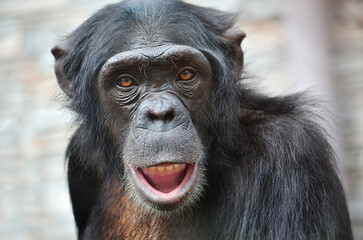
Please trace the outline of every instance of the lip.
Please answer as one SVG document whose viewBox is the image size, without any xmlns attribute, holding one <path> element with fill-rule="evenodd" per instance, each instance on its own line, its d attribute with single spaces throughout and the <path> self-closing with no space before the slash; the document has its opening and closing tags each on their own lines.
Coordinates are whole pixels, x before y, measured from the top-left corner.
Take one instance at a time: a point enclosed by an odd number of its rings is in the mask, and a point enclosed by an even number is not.
<svg viewBox="0 0 363 240">
<path fill-rule="evenodd" d="M 186 169 L 185 175 L 180 183 L 176 188 L 169 192 L 165 193 L 154 189 L 146 179 L 141 169 L 132 167 L 130 165 L 129 170 L 130 170 L 132 179 L 138 190 L 150 203 L 155 204 L 161 206 L 176 205 L 180 203 L 188 196 L 195 184 L 198 177 L 199 165 L 194 163 L 195 164 L 187 164 Z"/>
</svg>

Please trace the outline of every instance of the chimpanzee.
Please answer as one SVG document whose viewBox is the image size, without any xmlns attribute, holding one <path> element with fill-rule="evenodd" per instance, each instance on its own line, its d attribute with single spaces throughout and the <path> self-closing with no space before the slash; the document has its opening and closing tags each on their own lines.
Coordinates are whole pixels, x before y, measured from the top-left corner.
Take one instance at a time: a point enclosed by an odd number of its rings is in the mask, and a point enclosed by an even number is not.
<svg viewBox="0 0 363 240">
<path fill-rule="evenodd" d="M 256 92 L 243 81 L 243 54 L 240 45 L 246 34 L 234 27 L 235 15 L 212 9 L 195 6 L 178 0 L 127 0 L 106 7 L 97 12 L 51 50 L 55 60 L 55 73 L 60 86 L 67 96 L 69 107 L 76 112 L 78 128 L 71 139 L 67 152 L 69 188 L 79 239 L 201 240 L 206 239 L 278 239 L 282 240 L 301 239 L 352 239 L 351 227 L 343 190 L 335 168 L 336 156 L 315 112 L 315 104 L 304 94 L 275 97 L 266 96 Z"/>
</svg>

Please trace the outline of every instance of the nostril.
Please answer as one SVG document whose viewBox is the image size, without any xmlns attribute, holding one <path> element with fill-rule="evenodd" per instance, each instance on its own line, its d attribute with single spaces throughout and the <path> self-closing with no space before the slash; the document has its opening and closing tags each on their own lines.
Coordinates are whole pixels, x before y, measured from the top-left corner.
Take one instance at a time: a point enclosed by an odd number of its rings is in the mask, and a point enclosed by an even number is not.
<svg viewBox="0 0 363 240">
<path fill-rule="evenodd" d="M 151 112 L 148 113 L 148 118 L 152 121 L 159 119 L 156 114 L 155 114 Z"/>
<path fill-rule="evenodd" d="M 163 120 L 166 121 L 172 121 L 174 117 L 174 112 L 175 111 L 171 110 L 169 111 L 165 114 L 165 115 Z"/>
<path fill-rule="evenodd" d="M 170 110 L 159 112 L 158 112 L 151 110 L 148 113 L 148 118 L 152 121 L 160 120 L 165 121 L 172 121 L 174 118 L 175 114 L 173 109 L 168 109 Z"/>
</svg>

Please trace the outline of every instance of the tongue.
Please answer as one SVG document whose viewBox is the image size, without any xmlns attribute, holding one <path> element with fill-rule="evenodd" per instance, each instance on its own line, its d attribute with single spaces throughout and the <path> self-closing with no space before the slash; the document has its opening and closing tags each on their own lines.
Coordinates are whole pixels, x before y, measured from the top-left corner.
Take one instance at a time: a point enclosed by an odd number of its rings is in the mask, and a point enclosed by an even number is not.
<svg viewBox="0 0 363 240">
<path fill-rule="evenodd" d="M 156 190 L 164 193 L 168 193 L 172 191 L 178 187 L 182 181 L 184 177 L 186 172 L 186 167 L 185 169 L 181 169 L 178 171 L 174 171 L 168 174 L 165 170 L 163 173 L 158 172 L 150 173 L 152 172 L 145 170 L 147 169 L 141 169 L 146 179 L 152 187 Z M 158 165 L 161 166 L 165 166 L 163 165 Z"/>
</svg>

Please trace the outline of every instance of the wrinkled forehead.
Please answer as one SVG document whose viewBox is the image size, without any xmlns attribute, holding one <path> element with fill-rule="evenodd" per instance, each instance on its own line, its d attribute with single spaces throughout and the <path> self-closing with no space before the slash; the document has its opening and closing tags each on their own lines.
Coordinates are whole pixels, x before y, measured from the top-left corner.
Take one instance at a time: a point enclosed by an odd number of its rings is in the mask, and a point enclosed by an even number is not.
<svg viewBox="0 0 363 240">
<path fill-rule="evenodd" d="M 153 47 L 146 47 L 138 48 L 118 53 L 107 60 L 103 66 L 101 72 L 104 72 L 113 67 L 117 65 L 119 67 L 125 67 L 137 64 L 138 65 L 146 66 L 155 65 L 159 65 L 165 63 L 171 63 L 180 61 L 191 62 L 196 63 L 202 65 L 208 65 L 208 61 L 206 57 L 198 50 L 192 47 L 183 45 L 175 45 L 170 44 L 161 46 Z"/>
</svg>

